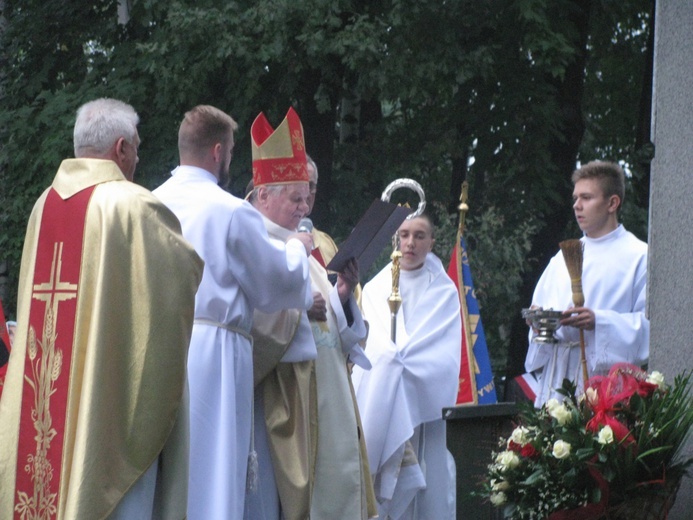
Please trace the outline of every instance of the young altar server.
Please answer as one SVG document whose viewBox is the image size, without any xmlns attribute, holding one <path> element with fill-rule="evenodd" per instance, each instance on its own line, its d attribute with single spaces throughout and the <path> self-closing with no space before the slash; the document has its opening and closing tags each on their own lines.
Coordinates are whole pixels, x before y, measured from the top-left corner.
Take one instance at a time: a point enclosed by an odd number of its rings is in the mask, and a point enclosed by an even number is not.
<svg viewBox="0 0 693 520">
<path fill-rule="evenodd" d="M 456 510 L 454 462 L 446 447 L 446 429 L 441 410 L 456 403 L 461 352 L 461 324 L 459 296 L 455 285 L 448 276 L 439 258 L 431 252 L 434 242 L 432 222 L 426 215 L 404 221 L 398 231 L 401 253 L 399 284 L 402 303 L 396 318 L 396 344 L 391 340 L 391 317 L 388 300 L 393 288 L 392 264 L 388 265 L 364 286 L 362 301 L 363 312 L 370 325 L 366 351 L 372 364 L 370 372 L 354 367 L 353 379 L 362 420 L 370 466 L 381 518 L 404 519 L 454 519 Z"/>
<path fill-rule="evenodd" d="M 583 331 L 588 375 L 607 374 L 612 364 L 624 362 L 642 366 L 649 361 L 649 321 L 645 313 L 648 246 L 619 224 L 618 213 L 624 201 L 625 187 L 624 172 L 620 166 L 610 162 L 594 161 L 584 165 L 573 173 L 573 208 L 577 222 L 584 235 L 581 240 L 584 245 L 582 273 L 582 284 L 585 306 L 573 307 L 571 282 L 562 251 L 553 257 L 536 286 L 532 301 L 532 307 L 564 311 L 561 326 L 554 335 L 560 342 L 554 345 L 532 341 L 537 333 L 530 328 L 529 337 L 530 344 L 524 366 L 536 382 L 535 406 L 539 407 L 551 398 L 562 399 L 554 390 L 561 387 L 564 378 L 570 379 L 581 388 L 583 381 L 580 347 L 580 330 Z"/>
</svg>

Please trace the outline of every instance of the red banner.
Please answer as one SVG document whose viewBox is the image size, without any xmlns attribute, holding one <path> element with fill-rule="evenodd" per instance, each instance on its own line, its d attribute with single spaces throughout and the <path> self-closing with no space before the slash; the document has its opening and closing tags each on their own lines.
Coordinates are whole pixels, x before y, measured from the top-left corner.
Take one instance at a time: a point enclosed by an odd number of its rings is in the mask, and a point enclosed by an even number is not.
<svg viewBox="0 0 693 520">
<path fill-rule="evenodd" d="M 461 364 L 460 369 L 458 393 L 456 404 L 493 404 L 497 402 L 496 392 L 486 339 L 480 315 L 479 307 L 475 293 L 464 238 L 458 231 L 457 241 L 452 253 L 448 270 L 448 274 L 457 287 L 460 297 L 462 324 Z"/>
</svg>

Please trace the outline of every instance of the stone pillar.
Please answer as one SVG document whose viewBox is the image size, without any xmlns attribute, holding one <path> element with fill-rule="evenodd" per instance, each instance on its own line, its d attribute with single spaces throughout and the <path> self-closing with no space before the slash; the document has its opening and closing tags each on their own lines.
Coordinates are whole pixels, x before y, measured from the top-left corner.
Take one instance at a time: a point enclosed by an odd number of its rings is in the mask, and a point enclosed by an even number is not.
<svg viewBox="0 0 693 520">
<path fill-rule="evenodd" d="M 656 4 L 653 102 L 651 137 L 656 147 L 651 171 L 650 212 L 649 224 L 648 309 L 651 325 L 650 368 L 663 372 L 670 383 L 680 371 L 693 368 L 693 100 L 693 3 L 689 0 L 659 0 Z M 687 477 L 683 482 L 669 519 L 673 520 L 689 518 L 693 509 L 693 480 Z M 689 442 L 684 456 L 693 456 L 693 442 Z"/>
</svg>

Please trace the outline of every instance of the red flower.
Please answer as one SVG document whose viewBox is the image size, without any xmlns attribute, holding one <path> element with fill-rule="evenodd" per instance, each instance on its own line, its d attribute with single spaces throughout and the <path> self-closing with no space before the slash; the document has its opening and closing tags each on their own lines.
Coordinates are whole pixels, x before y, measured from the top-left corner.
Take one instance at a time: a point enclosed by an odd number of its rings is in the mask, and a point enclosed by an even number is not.
<svg viewBox="0 0 693 520">
<path fill-rule="evenodd" d="M 528 443 L 521 448 L 520 455 L 523 457 L 532 459 L 537 460 L 540 456 L 540 452 L 534 448 L 534 446 Z"/>
<path fill-rule="evenodd" d="M 513 441 L 514 440 L 509 440 L 508 443 L 508 450 L 511 451 L 518 453 L 521 453 L 523 447 L 519 444 Z"/>
</svg>

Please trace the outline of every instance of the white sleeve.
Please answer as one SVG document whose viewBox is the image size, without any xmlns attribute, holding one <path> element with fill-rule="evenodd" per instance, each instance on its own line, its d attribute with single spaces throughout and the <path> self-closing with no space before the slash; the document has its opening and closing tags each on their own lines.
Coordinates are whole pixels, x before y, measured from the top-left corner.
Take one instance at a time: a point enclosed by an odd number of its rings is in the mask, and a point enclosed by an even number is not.
<svg viewBox="0 0 693 520">
<path fill-rule="evenodd" d="M 356 303 L 355 299 L 352 294 L 345 304 L 349 306 L 353 319 L 353 323 L 350 327 L 342 306 L 336 286 L 333 286 L 329 293 L 330 303 L 335 314 L 339 331 L 342 348 L 344 354 L 349 356 L 351 361 L 363 368 L 367 370 L 371 368 L 371 364 L 359 342 L 366 338 L 367 330 L 361 312 Z"/>
<path fill-rule="evenodd" d="M 297 240 L 290 240 L 285 244 L 276 243 L 270 239 L 259 213 L 250 206 L 245 204 L 236 210 L 229 226 L 227 242 L 227 255 L 229 263 L 235 267 L 231 270 L 236 274 L 238 282 L 254 307 L 264 312 L 275 312 L 284 308 L 308 309 L 312 303 L 307 255 L 303 244 Z"/>
</svg>

